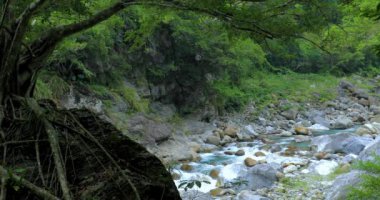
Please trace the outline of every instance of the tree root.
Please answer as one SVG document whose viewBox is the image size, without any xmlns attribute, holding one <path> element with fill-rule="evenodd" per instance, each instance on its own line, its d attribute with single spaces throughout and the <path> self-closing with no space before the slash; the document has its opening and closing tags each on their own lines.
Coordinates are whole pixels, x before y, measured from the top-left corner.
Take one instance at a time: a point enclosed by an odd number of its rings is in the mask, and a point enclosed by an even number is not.
<svg viewBox="0 0 380 200">
<path fill-rule="evenodd" d="M 41 199 L 52 200 L 59 200 L 59 198 L 55 196 L 48 191 L 39 187 L 23 178 L 14 174 L 7 170 L 2 166 L 0 164 L 0 175 L 2 178 L 12 180 L 23 186 L 28 189 L 39 197 L 43 198 Z"/>
</svg>

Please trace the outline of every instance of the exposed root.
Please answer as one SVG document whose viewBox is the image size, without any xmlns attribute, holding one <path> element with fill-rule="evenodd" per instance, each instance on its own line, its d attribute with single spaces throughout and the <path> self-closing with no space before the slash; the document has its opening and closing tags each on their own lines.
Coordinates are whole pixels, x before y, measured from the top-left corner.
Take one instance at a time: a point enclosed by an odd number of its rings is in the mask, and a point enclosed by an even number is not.
<svg viewBox="0 0 380 200">
<path fill-rule="evenodd" d="M 66 200 L 79 199 L 127 199 L 136 200 L 155 199 L 180 200 L 179 195 L 170 175 L 160 161 L 138 144 L 123 135 L 109 123 L 102 120 L 89 111 L 83 110 L 73 110 L 69 111 L 57 109 L 53 103 L 47 101 L 38 103 L 32 99 L 16 98 L 6 110 L 0 132 L 5 129 L 0 145 L 0 159 L 4 161 L 0 169 L 0 175 L 3 180 L 0 198 L 13 200 L 20 199 L 62 199 Z"/>
</svg>

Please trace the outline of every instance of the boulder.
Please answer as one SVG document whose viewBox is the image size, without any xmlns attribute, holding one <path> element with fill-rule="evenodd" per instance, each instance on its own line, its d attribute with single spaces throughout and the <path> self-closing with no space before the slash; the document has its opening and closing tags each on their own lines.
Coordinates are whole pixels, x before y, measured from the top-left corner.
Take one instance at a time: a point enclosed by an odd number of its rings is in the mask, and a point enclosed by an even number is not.
<svg viewBox="0 0 380 200">
<path fill-rule="evenodd" d="M 233 141 L 233 140 L 230 136 L 226 135 L 222 138 L 224 139 L 220 142 L 222 145 L 226 144 L 234 142 Z"/>
<path fill-rule="evenodd" d="M 271 187 L 277 179 L 277 170 L 276 170 L 269 164 L 258 164 L 249 169 L 249 173 L 248 180 L 250 188 L 254 190 L 258 189 L 263 188 Z"/>
<path fill-rule="evenodd" d="M 188 138 L 179 136 L 176 136 L 169 140 L 161 143 L 157 146 L 150 147 L 149 150 L 151 152 L 161 159 L 161 161 L 166 164 L 175 162 L 180 161 L 191 161 L 196 159 L 199 157 L 196 151 L 196 150 L 201 151 L 201 149 L 198 149 L 194 147 L 194 143 L 190 142 Z"/>
<path fill-rule="evenodd" d="M 258 136 L 259 134 L 255 131 L 253 126 L 252 125 L 248 125 L 244 127 L 241 132 L 242 132 L 248 135 L 253 136 Z"/>
<path fill-rule="evenodd" d="M 241 156 L 245 155 L 245 151 L 241 149 L 239 150 L 234 154 L 237 156 Z"/>
<path fill-rule="evenodd" d="M 361 160 L 366 161 L 372 160 L 374 159 L 373 155 L 380 155 L 380 136 L 379 136 L 370 144 L 360 153 L 358 158 Z"/>
<path fill-rule="evenodd" d="M 284 174 L 285 173 L 286 174 L 291 173 L 295 171 L 297 171 L 298 168 L 294 165 L 290 165 L 286 167 L 283 169 Z"/>
<path fill-rule="evenodd" d="M 256 152 L 254 155 L 257 157 L 261 157 L 265 156 L 265 153 L 264 153 L 260 151 Z"/>
<path fill-rule="evenodd" d="M 320 124 L 315 124 L 307 128 L 309 129 L 309 130 L 313 132 L 317 132 L 329 130 L 329 128 Z"/>
<path fill-rule="evenodd" d="M 339 115 L 336 119 L 331 122 L 330 127 L 336 129 L 345 129 L 349 128 L 353 126 L 353 123 L 351 119 L 343 115 Z"/>
<path fill-rule="evenodd" d="M 216 197 L 218 197 L 226 195 L 233 195 L 237 193 L 235 191 L 231 189 L 220 188 L 216 188 L 211 190 L 210 191 L 210 195 Z"/>
<path fill-rule="evenodd" d="M 236 127 L 233 127 L 229 126 L 225 128 L 223 133 L 225 134 L 223 135 L 227 135 L 233 138 L 235 138 L 237 136 L 238 130 Z"/>
<path fill-rule="evenodd" d="M 216 169 L 212 169 L 214 170 L 211 170 L 209 174 L 211 178 L 212 177 L 213 179 L 217 179 L 219 176 L 220 171 Z"/>
<path fill-rule="evenodd" d="M 350 172 L 349 173 L 343 174 L 337 177 L 330 188 L 328 190 L 325 195 L 326 199 L 331 200 L 336 200 L 347 199 L 347 195 L 350 187 L 354 187 L 360 184 L 361 180 L 360 176 L 364 173 L 356 170 L 354 170 Z"/>
<path fill-rule="evenodd" d="M 295 120 L 297 116 L 298 112 L 298 110 L 294 108 L 292 109 L 290 109 L 286 111 L 281 112 L 281 115 L 287 119 L 288 120 Z"/>
<path fill-rule="evenodd" d="M 350 153 L 359 154 L 365 147 L 367 145 L 373 141 L 371 138 L 365 137 L 356 136 L 356 135 L 350 133 L 346 133 L 342 132 L 344 133 L 339 133 L 332 135 L 324 135 L 313 138 L 311 142 L 311 146 L 316 146 L 318 152 L 323 151 L 323 152 L 336 153 L 344 153 L 348 154 Z"/>
<path fill-rule="evenodd" d="M 251 167 L 257 164 L 257 161 L 249 157 L 244 160 L 244 164 L 248 167 Z"/>
<path fill-rule="evenodd" d="M 180 168 L 181 170 L 185 171 L 189 171 L 193 170 L 193 166 L 188 164 L 182 164 Z"/>
<path fill-rule="evenodd" d="M 258 195 L 257 195 L 252 191 L 246 190 L 241 191 L 238 195 L 237 194 L 236 200 L 269 200 L 271 199 Z"/>
<path fill-rule="evenodd" d="M 308 135 L 311 133 L 309 131 L 306 127 L 300 126 L 296 127 L 295 128 L 295 133 L 299 135 Z"/>
<path fill-rule="evenodd" d="M 205 142 L 209 144 L 218 145 L 219 145 L 221 141 L 219 136 L 217 136 L 211 135 L 207 137 Z"/>
</svg>

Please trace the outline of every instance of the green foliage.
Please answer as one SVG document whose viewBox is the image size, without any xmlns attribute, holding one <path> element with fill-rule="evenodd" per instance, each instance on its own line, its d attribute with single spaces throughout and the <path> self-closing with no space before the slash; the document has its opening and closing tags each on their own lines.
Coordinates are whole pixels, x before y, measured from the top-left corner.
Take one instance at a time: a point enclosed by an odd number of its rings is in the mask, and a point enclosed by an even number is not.
<svg viewBox="0 0 380 200">
<path fill-rule="evenodd" d="M 34 97 L 38 99 L 49 99 L 58 100 L 64 95 L 68 93 L 70 89 L 70 85 L 60 77 L 56 75 L 45 72 L 43 72 L 43 74 L 42 72 L 37 80 L 36 85 L 36 87 L 34 93 Z"/>
<path fill-rule="evenodd" d="M 361 176 L 362 181 L 360 182 L 359 186 L 354 188 L 350 188 L 350 192 L 348 194 L 348 199 L 351 200 L 364 200 L 377 199 L 380 195 L 380 156 L 374 156 L 374 160 L 372 161 L 360 161 L 356 164 L 355 168 L 356 168 L 364 171 L 368 173 Z"/>
<path fill-rule="evenodd" d="M 199 188 L 201 188 L 202 184 L 203 183 L 208 184 L 212 184 L 208 181 L 204 181 L 192 180 L 182 180 L 179 185 L 178 188 L 183 188 L 186 192 L 189 189 L 191 189 L 195 187 L 195 186 Z"/>
</svg>

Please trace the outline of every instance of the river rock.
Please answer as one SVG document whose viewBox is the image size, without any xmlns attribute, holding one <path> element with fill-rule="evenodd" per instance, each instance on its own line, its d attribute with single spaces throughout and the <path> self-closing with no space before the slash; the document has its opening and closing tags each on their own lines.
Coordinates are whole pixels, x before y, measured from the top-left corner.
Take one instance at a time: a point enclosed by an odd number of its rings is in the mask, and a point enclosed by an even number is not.
<svg viewBox="0 0 380 200">
<path fill-rule="evenodd" d="M 234 190 L 230 189 L 218 188 L 217 188 L 210 190 L 210 192 L 211 196 L 220 197 L 220 196 L 229 195 L 234 195 L 237 193 Z"/>
<path fill-rule="evenodd" d="M 297 116 L 298 112 L 298 110 L 294 108 L 295 109 L 290 109 L 286 111 L 281 112 L 282 117 L 283 116 L 288 120 L 295 120 Z"/>
<path fill-rule="evenodd" d="M 330 126 L 335 129 L 345 129 L 349 128 L 353 126 L 353 123 L 351 119 L 343 115 L 339 115 L 336 119 L 332 121 Z"/>
<path fill-rule="evenodd" d="M 181 170 L 185 171 L 189 171 L 193 170 L 193 166 L 188 164 L 182 164 L 180 168 Z"/>
<path fill-rule="evenodd" d="M 239 150 L 234 154 L 237 156 L 241 156 L 245 155 L 245 151 L 241 149 Z"/>
<path fill-rule="evenodd" d="M 308 135 L 311 133 L 309 131 L 306 127 L 300 126 L 296 127 L 295 126 L 295 130 L 294 128 L 296 134 L 301 135 Z"/>
<path fill-rule="evenodd" d="M 356 170 L 351 171 L 351 172 L 344 174 L 341 175 L 336 178 L 331 187 L 326 193 L 325 197 L 329 200 L 336 200 L 347 199 L 347 195 L 349 191 L 349 187 L 353 187 L 357 186 L 361 182 L 361 178 L 360 177 L 364 173 Z"/>
<path fill-rule="evenodd" d="M 224 135 L 227 135 L 233 138 L 235 138 L 237 136 L 238 130 L 236 127 L 233 127 L 229 126 L 225 128 L 224 131 Z"/>
<path fill-rule="evenodd" d="M 244 160 L 244 164 L 248 167 L 251 167 L 257 164 L 257 161 L 249 157 Z"/>
<path fill-rule="evenodd" d="M 252 191 L 246 190 L 241 191 L 238 195 L 237 194 L 236 200 L 269 200 L 271 199 L 258 195 L 257 195 Z"/>
<path fill-rule="evenodd" d="M 359 135 L 366 135 L 379 134 L 380 132 L 380 123 L 374 122 L 370 124 L 365 124 L 357 129 L 355 133 Z"/>
<path fill-rule="evenodd" d="M 349 133 L 336 133 L 338 134 L 330 135 L 324 135 L 313 138 L 311 142 L 311 145 L 317 147 L 317 151 L 320 152 L 320 151 L 332 153 L 344 153 L 348 154 L 350 153 L 359 154 L 364 148 L 367 145 L 372 141 L 373 141 L 371 138 L 365 137 L 356 136 L 356 135 Z"/>
<path fill-rule="evenodd" d="M 298 168 L 294 165 L 290 165 L 286 167 L 283 169 L 284 174 L 285 173 L 286 174 L 291 173 L 295 171 L 297 171 Z"/>
<path fill-rule="evenodd" d="M 222 145 L 232 143 L 233 141 L 233 140 L 230 136 L 226 135 L 222 138 L 224 139 L 220 142 Z"/>
<path fill-rule="evenodd" d="M 265 153 L 264 153 L 260 151 L 256 152 L 254 155 L 257 157 L 261 157 L 265 156 Z"/>
<path fill-rule="evenodd" d="M 285 137 L 289 137 L 293 135 L 290 131 L 282 131 L 280 134 L 280 135 Z"/>
<path fill-rule="evenodd" d="M 221 141 L 220 138 L 220 137 L 212 135 L 208 136 L 205 142 L 209 144 L 218 145 L 219 145 Z"/>
<path fill-rule="evenodd" d="M 252 125 L 248 125 L 244 127 L 241 132 L 242 132 L 248 135 L 253 136 L 258 136 L 259 134 L 257 133 Z"/>
<path fill-rule="evenodd" d="M 320 124 L 315 124 L 307 128 L 309 129 L 309 130 L 313 132 L 317 132 L 322 131 L 329 130 L 329 128 Z"/>
<path fill-rule="evenodd" d="M 217 179 L 219 176 L 219 172 L 220 174 L 219 170 L 215 169 L 211 170 L 209 174 L 211 178 L 212 177 L 213 179 Z"/>
<path fill-rule="evenodd" d="M 248 178 L 250 188 L 254 190 L 257 189 L 267 187 L 271 187 L 277 179 L 277 170 L 276 170 L 269 164 L 259 164 L 252 167 L 249 171 L 250 175 Z"/>
</svg>

